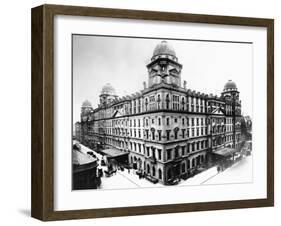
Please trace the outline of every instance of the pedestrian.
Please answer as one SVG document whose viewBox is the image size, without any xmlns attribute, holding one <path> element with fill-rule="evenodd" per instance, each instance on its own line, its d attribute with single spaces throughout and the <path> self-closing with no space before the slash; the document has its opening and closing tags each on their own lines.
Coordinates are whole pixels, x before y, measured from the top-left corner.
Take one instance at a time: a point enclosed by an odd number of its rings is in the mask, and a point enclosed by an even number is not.
<svg viewBox="0 0 281 226">
<path fill-rule="evenodd" d="M 220 166 L 217 167 L 217 171 L 219 174 L 220 170 Z"/>
</svg>

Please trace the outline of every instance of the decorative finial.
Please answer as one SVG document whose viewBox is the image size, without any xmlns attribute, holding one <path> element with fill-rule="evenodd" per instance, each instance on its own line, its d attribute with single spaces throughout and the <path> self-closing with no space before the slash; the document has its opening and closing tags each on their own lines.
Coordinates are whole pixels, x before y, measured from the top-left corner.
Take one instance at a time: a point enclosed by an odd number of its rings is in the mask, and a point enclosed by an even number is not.
<svg viewBox="0 0 281 226">
<path fill-rule="evenodd" d="M 146 86 L 146 82 L 144 80 L 143 85 L 145 90 L 147 87 Z"/>
</svg>

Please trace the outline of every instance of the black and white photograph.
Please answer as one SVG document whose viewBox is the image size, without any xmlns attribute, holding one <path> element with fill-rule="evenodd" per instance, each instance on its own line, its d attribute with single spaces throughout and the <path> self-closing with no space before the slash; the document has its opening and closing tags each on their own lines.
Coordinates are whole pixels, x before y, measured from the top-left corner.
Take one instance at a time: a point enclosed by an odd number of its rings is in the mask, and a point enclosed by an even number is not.
<svg viewBox="0 0 281 226">
<path fill-rule="evenodd" d="M 253 156 L 256 151 L 252 150 L 253 90 L 253 47 L 251 42 L 185 39 L 110 36 L 90 34 L 72 34 L 72 123 L 72 163 L 72 190 L 90 189 L 101 190 L 154 188 L 177 186 L 195 186 L 252 183 L 253 177 Z"/>
</svg>

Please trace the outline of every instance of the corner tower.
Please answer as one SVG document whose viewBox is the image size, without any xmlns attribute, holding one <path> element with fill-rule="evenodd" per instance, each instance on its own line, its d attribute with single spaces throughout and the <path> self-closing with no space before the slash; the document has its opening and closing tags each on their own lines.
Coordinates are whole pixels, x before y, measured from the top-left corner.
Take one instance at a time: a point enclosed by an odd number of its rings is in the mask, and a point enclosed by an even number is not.
<svg viewBox="0 0 281 226">
<path fill-rule="evenodd" d="M 113 86 L 109 83 L 108 83 L 104 85 L 101 92 L 100 97 L 100 104 L 103 105 L 107 104 L 111 102 L 118 97 L 116 94 L 116 92 Z"/>
<path fill-rule="evenodd" d="M 161 41 L 155 48 L 153 52 L 153 57 L 152 55 L 151 61 L 147 66 L 149 77 L 148 84 L 148 88 L 152 87 L 158 84 L 163 83 L 171 85 L 176 87 L 180 87 L 181 85 L 181 72 L 182 66 L 178 61 L 175 51 L 171 45 L 166 41 Z"/>
</svg>

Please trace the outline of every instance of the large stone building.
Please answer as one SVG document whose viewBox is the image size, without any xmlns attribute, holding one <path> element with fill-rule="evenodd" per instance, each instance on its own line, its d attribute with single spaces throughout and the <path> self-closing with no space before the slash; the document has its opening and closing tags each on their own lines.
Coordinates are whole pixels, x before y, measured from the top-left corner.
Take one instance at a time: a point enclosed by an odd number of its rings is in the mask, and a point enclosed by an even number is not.
<svg viewBox="0 0 281 226">
<path fill-rule="evenodd" d="M 226 148 L 230 149 L 237 148 L 241 141 L 240 123 L 241 111 L 241 103 L 236 85 L 233 81 L 228 81 L 225 85 L 220 96 L 206 94 L 188 89 L 186 81 L 181 82 L 181 73 L 182 67 L 172 46 L 166 41 L 162 41 L 155 48 L 150 62 L 147 66 L 148 74 L 148 83 L 144 82 L 144 89 L 134 94 L 122 97 L 117 96 L 115 90 L 110 84 L 106 84 L 103 88 L 100 95 L 100 104 L 94 110 L 88 101 L 84 102 L 81 109 L 81 138 L 84 143 L 95 148 L 115 148 L 129 153 L 129 163 L 133 164 L 150 176 L 165 184 L 169 183 L 176 178 L 186 178 L 199 168 L 205 167 L 211 160 L 210 156 L 217 151 Z"/>
</svg>

